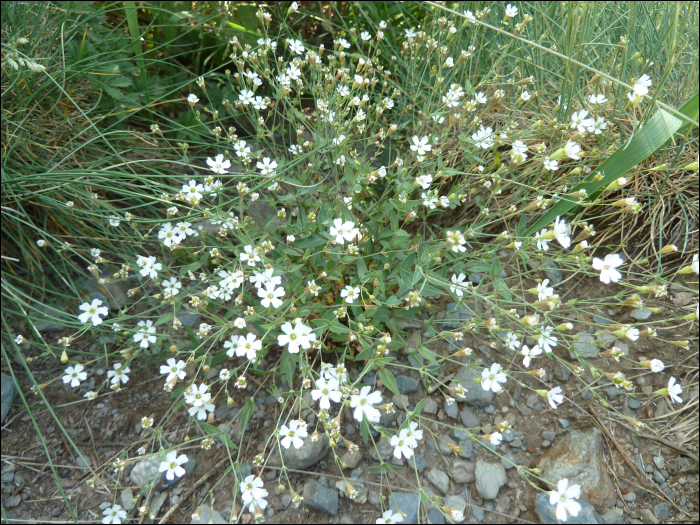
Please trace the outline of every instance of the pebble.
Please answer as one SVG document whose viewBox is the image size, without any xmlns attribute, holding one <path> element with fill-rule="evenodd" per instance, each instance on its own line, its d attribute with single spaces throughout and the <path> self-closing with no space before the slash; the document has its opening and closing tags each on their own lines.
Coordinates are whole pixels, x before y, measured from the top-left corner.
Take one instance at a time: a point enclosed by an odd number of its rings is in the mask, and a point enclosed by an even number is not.
<svg viewBox="0 0 700 525">
<path fill-rule="evenodd" d="M 623 512 L 622 508 L 615 508 L 611 509 L 601 516 L 605 524 L 609 525 L 613 525 L 620 524 L 624 523 Z"/>
<path fill-rule="evenodd" d="M 424 403 L 422 411 L 428 414 L 436 414 L 438 409 L 438 403 L 431 397 L 427 397 L 425 403 Z"/>
<path fill-rule="evenodd" d="M 450 417 L 454 419 L 457 419 L 459 412 L 457 403 L 456 402 L 449 405 L 445 402 L 444 410 L 446 414 Z"/>
<path fill-rule="evenodd" d="M 450 462 L 448 469 L 448 474 L 455 483 L 470 483 L 475 481 L 475 463 L 470 461 L 458 460 Z"/>
<path fill-rule="evenodd" d="M 543 431 L 542 434 L 543 439 L 550 441 L 554 441 L 557 435 L 555 431 Z"/>
<path fill-rule="evenodd" d="M 636 500 L 636 494 L 633 492 L 628 492 L 628 493 L 623 495 L 623 499 L 628 502 L 632 502 Z"/>
<path fill-rule="evenodd" d="M 475 474 L 476 478 L 476 487 L 479 494 L 485 499 L 495 499 L 498 495 L 500 488 L 505 484 L 507 476 L 504 467 L 499 463 L 490 463 L 480 460 L 476 462 Z"/>
<path fill-rule="evenodd" d="M 157 481 L 162 473 L 159 471 L 160 461 L 160 457 L 152 457 L 138 462 L 134 467 L 129 474 L 133 485 L 139 487 L 143 487 Z M 175 477 L 171 480 L 168 480 L 163 477 L 163 482 L 158 490 L 163 491 L 174 485 L 184 478 L 193 471 L 196 465 L 196 461 L 193 456 L 189 455 L 187 463 L 182 465 L 186 472 L 181 478 Z"/>
<path fill-rule="evenodd" d="M 132 490 L 127 488 L 122 491 L 120 495 L 120 498 L 122 506 L 127 513 L 131 511 L 134 507 L 132 501 L 134 497 Z"/>
<path fill-rule="evenodd" d="M 395 514 L 399 508 L 406 516 L 403 521 L 403 523 L 417 523 L 420 500 L 419 494 L 393 492 L 389 497 L 390 508 Z"/>
<path fill-rule="evenodd" d="M 657 504 L 654 508 L 654 514 L 657 518 L 662 519 L 667 519 L 670 517 L 668 504 L 664 502 Z"/>
<path fill-rule="evenodd" d="M 429 471 L 427 477 L 430 482 L 439 490 L 446 495 L 448 492 L 450 483 L 448 475 L 443 471 L 435 467 Z"/>
<path fill-rule="evenodd" d="M 471 408 L 465 406 L 459 413 L 461 421 L 466 429 L 479 427 L 481 423 L 479 419 Z"/>
<path fill-rule="evenodd" d="M 191 520 L 191 523 L 202 523 L 206 524 L 210 523 L 217 524 L 223 524 L 227 523 L 223 516 L 209 505 L 203 505 L 199 507 L 200 515 L 198 520 Z"/>
<path fill-rule="evenodd" d="M 418 454 L 414 454 L 408 461 L 409 466 L 419 471 L 422 471 L 429 466 L 428 460 L 422 455 Z"/>
<path fill-rule="evenodd" d="M 476 519 L 480 522 L 483 521 L 484 517 L 484 509 L 473 507 L 472 509 L 472 513 Z"/>
<path fill-rule="evenodd" d="M 653 457 L 653 460 L 656 465 L 658 469 L 664 469 L 665 467 L 665 461 L 663 457 L 663 456 L 658 455 Z"/>
<path fill-rule="evenodd" d="M 434 507 L 428 512 L 428 523 L 441 525 L 446 523 L 445 517 L 441 511 Z"/>
<path fill-rule="evenodd" d="M 317 441 L 313 442 L 310 436 L 304 438 L 304 445 L 298 449 L 291 447 L 287 449 L 282 448 L 282 457 L 284 460 L 284 465 L 288 468 L 298 470 L 305 470 L 319 462 L 326 456 L 330 449 L 328 434 L 323 433 Z M 281 466 L 280 456 L 278 450 L 270 454 L 269 465 L 277 467 Z"/>
<path fill-rule="evenodd" d="M 642 321 L 649 319 L 652 315 L 652 311 L 648 309 L 644 308 L 642 309 L 635 309 L 630 312 L 630 317 L 631 317 L 637 320 Z"/>
<path fill-rule="evenodd" d="M 631 398 L 629 398 L 628 404 L 629 408 L 635 410 L 639 409 L 642 405 L 642 403 L 635 399 Z"/>
<path fill-rule="evenodd" d="M 653 470 L 653 476 L 654 480 L 658 483 L 662 483 L 666 480 L 658 470 Z"/>
<path fill-rule="evenodd" d="M 453 380 L 463 385 L 467 390 L 465 397 L 466 404 L 477 407 L 485 407 L 491 404 L 493 397 L 493 392 L 484 390 L 483 388 L 478 387 L 474 381 L 474 379 L 481 379 L 481 370 L 477 369 L 462 367 Z"/>
<path fill-rule="evenodd" d="M 396 376 L 396 383 L 400 393 L 403 394 L 410 394 L 416 392 L 420 383 L 419 381 L 408 376 L 402 375 Z"/>
<path fill-rule="evenodd" d="M 12 508 L 16 507 L 21 503 L 22 499 L 21 495 L 19 494 L 15 494 L 17 495 L 12 495 L 5 499 L 4 503 L 4 507 L 7 508 Z"/>
<path fill-rule="evenodd" d="M 551 281 L 551 285 L 555 286 L 561 283 L 563 279 L 562 273 L 559 269 L 558 264 L 552 261 L 544 261 L 539 269 L 543 269 L 546 276 Z"/>
<path fill-rule="evenodd" d="M 599 324 L 614 324 L 614 322 L 604 318 L 597 315 L 594 315 L 592 319 L 594 323 Z"/>
<path fill-rule="evenodd" d="M 338 516 L 338 492 L 315 480 L 309 480 L 304 486 L 303 490 L 304 504 L 311 508 L 325 512 L 334 516 Z"/>
<path fill-rule="evenodd" d="M 597 340 L 594 336 L 582 333 L 581 331 L 575 338 L 576 341 L 573 346 L 573 351 L 570 350 L 571 359 L 576 359 L 577 357 L 590 358 L 599 358 L 599 351 L 593 343 Z"/>
<path fill-rule="evenodd" d="M 508 452 L 503 455 L 503 457 L 501 460 L 501 464 L 504 468 L 505 470 L 509 470 L 513 468 L 514 468 L 515 459 L 512 453 Z"/>
<path fill-rule="evenodd" d="M 649 508 L 645 508 L 640 510 L 640 514 L 645 523 L 649 523 L 655 525 L 661 522 L 657 519 L 653 512 Z"/>
</svg>

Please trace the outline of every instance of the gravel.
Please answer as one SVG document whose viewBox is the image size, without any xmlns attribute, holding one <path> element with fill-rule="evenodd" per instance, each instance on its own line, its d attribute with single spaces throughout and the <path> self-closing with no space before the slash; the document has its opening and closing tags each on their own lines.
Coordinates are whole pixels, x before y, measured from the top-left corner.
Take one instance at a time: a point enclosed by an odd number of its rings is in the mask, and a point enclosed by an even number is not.
<svg viewBox="0 0 700 525">
<path fill-rule="evenodd" d="M 338 515 L 338 492 L 315 480 L 309 480 L 304 486 L 303 490 L 304 504 L 309 507 L 336 516 Z"/>
</svg>

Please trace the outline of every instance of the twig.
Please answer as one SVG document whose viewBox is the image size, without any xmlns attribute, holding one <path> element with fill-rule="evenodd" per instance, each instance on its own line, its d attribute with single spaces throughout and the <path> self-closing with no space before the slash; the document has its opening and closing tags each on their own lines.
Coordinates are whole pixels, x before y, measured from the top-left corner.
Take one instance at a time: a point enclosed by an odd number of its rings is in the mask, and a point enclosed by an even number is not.
<svg viewBox="0 0 700 525">
<path fill-rule="evenodd" d="M 651 490 L 646 479 L 646 475 L 639 468 L 635 463 L 631 461 L 626 453 L 610 433 L 601 420 L 595 411 L 592 405 L 589 405 L 588 409 L 608 439 L 612 442 L 627 464 L 629 465 L 633 472 L 636 471 L 639 473 L 640 480 L 648 490 Z"/>
<path fill-rule="evenodd" d="M 210 471 L 197 481 L 185 494 L 161 519 L 158 523 L 163 525 L 167 519 L 178 509 L 180 505 L 188 499 L 196 489 L 209 479 L 218 469 L 226 463 L 229 459 L 227 454 L 223 459 L 218 462 Z"/>
<path fill-rule="evenodd" d="M 657 441 L 687 456 L 692 459 L 696 462 L 700 462 L 698 456 L 698 455 L 692 453 L 680 446 L 666 439 L 649 434 L 638 433 L 639 437 Z"/>
</svg>

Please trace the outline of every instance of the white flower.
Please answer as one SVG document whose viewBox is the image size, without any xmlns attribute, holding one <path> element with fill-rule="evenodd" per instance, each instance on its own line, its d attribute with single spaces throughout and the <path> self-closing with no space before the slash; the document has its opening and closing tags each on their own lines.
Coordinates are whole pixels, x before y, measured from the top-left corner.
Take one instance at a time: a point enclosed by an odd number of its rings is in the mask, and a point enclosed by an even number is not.
<svg viewBox="0 0 700 525">
<path fill-rule="evenodd" d="M 243 89 L 239 95 L 239 100 L 242 104 L 247 105 L 249 105 L 254 99 L 254 94 L 251 90 Z"/>
<path fill-rule="evenodd" d="M 341 218 L 335 218 L 330 229 L 330 235 L 335 238 L 334 243 L 339 244 L 344 244 L 344 240 L 350 242 L 359 234 L 359 229 L 355 227 L 355 223 L 351 221 L 347 221 L 343 222 Z"/>
<path fill-rule="evenodd" d="M 563 403 L 564 397 L 563 399 L 562 391 L 561 387 L 555 387 L 547 392 L 547 398 L 550 405 L 555 410 L 559 404 Z"/>
<path fill-rule="evenodd" d="M 283 333 L 278 336 L 278 345 L 281 346 L 289 345 L 287 350 L 291 353 L 298 353 L 300 347 L 306 350 L 310 348 L 312 342 L 316 340 L 316 336 L 311 328 L 301 323 L 295 321 L 294 326 L 289 322 L 283 324 L 280 328 Z"/>
<path fill-rule="evenodd" d="M 87 379 L 87 373 L 83 372 L 84 366 L 80 364 L 76 364 L 73 368 L 73 366 L 66 368 L 65 374 L 62 378 L 63 384 L 70 382 L 70 387 L 76 387 L 80 385 L 80 381 L 83 381 Z"/>
<path fill-rule="evenodd" d="M 521 353 L 524 357 L 523 361 L 523 365 L 527 368 L 530 364 L 531 358 L 541 354 L 542 352 L 538 345 L 536 345 L 529 349 L 527 345 L 523 345 L 521 349 Z"/>
<path fill-rule="evenodd" d="M 700 266 L 699 255 L 695 254 L 692 261 L 691 265 L 692 269 L 696 274 L 700 274 Z"/>
<path fill-rule="evenodd" d="M 247 146 L 247 142 L 243 140 L 239 140 L 234 146 L 234 150 L 237 156 L 241 157 L 246 158 L 250 152 L 250 147 Z"/>
<path fill-rule="evenodd" d="M 640 333 L 639 329 L 638 329 L 634 327 L 626 327 L 625 332 L 625 337 L 626 337 L 632 341 L 635 341 L 639 339 L 639 335 Z"/>
<path fill-rule="evenodd" d="M 250 245 L 246 245 L 244 248 L 244 252 L 240 253 L 239 257 L 240 257 L 241 261 L 247 263 L 251 267 L 255 267 L 256 263 L 261 261 L 260 257 L 258 256 L 258 252 Z"/>
<path fill-rule="evenodd" d="M 341 297 L 345 299 L 348 304 L 352 304 L 355 298 L 359 298 L 360 294 L 360 288 L 358 287 L 346 286 L 341 292 Z"/>
<path fill-rule="evenodd" d="M 413 136 L 411 140 L 412 140 L 413 144 L 409 147 L 413 151 L 418 155 L 425 155 L 426 152 L 432 150 L 432 145 L 428 144 L 429 138 L 428 136 L 423 136 L 420 140 L 418 136 Z"/>
<path fill-rule="evenodd" d="M 176 377 L 182 380 L 186 377 L 186 373 L 183 369 L 187 366 L 183 360 L 176 362 L 174 358 L 172 358 L 167 360 L 167 364 L 160 367 L 160 375 L 169 374 L 164 382 L 168 383 Z"/>
<path fill-rule="evenodd" d="M 238 317 L 233 323 L 236 328 L 241 329 L 245 328 L 246 326 L 246 322 L 244 318 Z"/>
<path fill-rule="evenodd" d="M 451 246 L 451 250 L 456 253 L 461 252 L 466 252 L 466 248 L 463 246 L 466 242 L 464 235 L 459 231 L 446 231 L 446 242 Z"/>
<path fill-rule="evenodd" d="M 188 462 L 188 458 L 185 454 L 178 456 L 176 451 L 171 451 L 166 455 L 165 460 L 160 463 L 159 472 L 166 472 L 166 480 L 173 480 L 175 476 L 182 477 L 186 472 L 182 465 Z"/>
<path fill-rule="evenodd" d="M 589 98 L 589 103 L 593 104 L 594 105 L 598 105 L 603 104 L 608 101 L 604 94 L 597 94 L 599 95 L 592 94 Z"/>
<path fill-rule="evenodd" d="M 412 421 L 409 426 L 407 437 L 412 444 L 413 448 L 418 447 L 418 441 L 423 440 L 423 430 L 418 430 L 418 422 Z"/>
<path fill-rule="evenodd" d="M 215 159 L 207 158 L 207 163 L 212 171 L 218 174 L 224 174 L 228 173 L 227 169 L 230 168 L 231 164 L 229 160 L 224 160 L 224 154 L 220 154 L 215 157 Z"/>
<path fill-rule="evenodd" d="M 285 293 L 284 288 L 275 288 L 274 284 L 271 283 L 266 285 L 266 287 L 263 291 L 262 287 L 258 289 L 258 295 L 261 299 L 261 305 L 266 308 L 272 307 L 276 309 L 280 307 L 284 302 L 279 297 L 284 297 Z"/>
<path fill-rule="evenodd" d="M 679 396 L 682 392 L 682 388 L 680 384 L 676 384 L 676 377 L 671 377 L 668 383 L 668 387 L 667 388 L 669 396 L 673 402 L 679 403 L 683 403 L 683 400 Z"/>
<path fill-rule="evenodd" d="M 320 378 L 316 380 L 316 389 L 311 391 L 312 400 L 319 400 L 319 407 L 326 410 L 330 409 L 330 401 L 337 403 L 341 402 L 342 396 L 339 390 L 339 383 L 337 379 L 333 377 L 329 379 Z"/>
<path fill-rule="evenodd" d="M 365 415 L 370 422 L 378 423 L 381 415 L 379 411 L 371 405 L 377 404 L 382 402 L 382 397 L 380 392 L 371 392 L 372 386 L 363 386 L 359 395 L 352 395 L 350 403 L 351 408 L 354 408 L 354 418 L 361 423 Z"/>
<path fill-rule="evenodd" d="M 116 525 L 121 524 L 122 520 L 126 519 L 127 514 L 124 509 L 123 511 L 121 506 L 115 503 L 113 506 L 105 508 L 103 511 L 104 518 L 102 520 L 102 524 L 112 524 Z"/>
<path fill-rule="evenodd" d="M 564 220 L 557 216 L 554 226 L 554 231 L 555 237 L 560 244 L 567 250 L 570 246 L 571 241 L 569 235 L 570 228 L 567 225 Z"/>
<path fill-rule="evenodd" d="M 650 363 L 650 367 L 651 371 L 655 373 L 659 373 L 663 371 L 665 367 L 664 363 L 661 361 L 657 359 L 653 359 Z"/>
<path fill-rule="evenodd" d="M 575 517 L 580 513 L 581 505 L 574 500 L 579 498 L 582 490 L 578 484 L 568 487 L 568 479 L 561 479 L 557 485 L 557 490 L 550 491 L 550 505 L 557 505 L 556 512 L 556 518 L 562 521 L 567 521 L 567 512 Z"/>
<path fill-rule="evenodd" d="M 507 375 L 500 371 L 501 365 L 497 363 L 492 363 L 490 370 L 485 368 L 482 372 L 482 378 L 481 385 L 484 390 L 491 390 L 495 393 L 501 392 L 502 388 L 499 383 L 505 383 L 507 380 Z"/>
<path fill-rule="evenodd" d="M 603 261 L 597 257 L 593 259 L 592 264 L 593 268 L 600 271 L 600 281 L 606 284 L 610 284 L 612 282 L 618 282 L 623 276 L 615 269 L 623 264 L 623 261 L 619 254 L 608 254 Z"/>
<path fill-rule="evenodd" d="M 193 105 L 200 101 L 199 100 L 194 94 L 190 94 L 187 99 L 189 104 L 192 105 Z"/>
<path fill-rule="evenodd" d="M 92 303 L 84 303 L 78 308 L 84 312 L 77 317 L 84 324 L 90 320 L 94 326 L 101 324 L 103 320 L 99 315 L 108 316 L 108 307 L 101 307 L 102 301 L 99 299 L 93 299 Z"/>
<path fill-rule="evenodd" d="M 156 262 L 156 258 L 152 256 L 146 257 L 140 256 L 137 260 L 137 265 L 141 268 L 140 273 L 143 276 L 147 276 L 151 278 L 157 278 L 157 271 L 162 270 L 162 264 Z"/>
<path fill-rule="evenodd" d="M 541 230 L 541 232 L 535 235 L 536 244 L 538 250 L 543 251 L 547 251 L 549 248 L 549 244 L 550 240 L 541 237 L 547 232 L 546 228 Z"/>
<path fill-rule="evenodd" d="M 577 154 L 581 152 L 581 148 L 579 144 L 575 142 L 568 141 L 564 148 L 565 154 L 570 158 L 574 160 L 579 160 L 581 157 Z"/>
<path fill-rule="evenodd" d="M 511 18 L 515 17 L 518 13 L 518 11 L 517 7 L 513 6 L 510 4 L 506 5 L 506 10 L 505 14 L 506 18 Z"/>
<path fill-rule="evenodd" d="M 235 348 L 236 355 L 240 357 L 245 356 L 248 360 L 252 361 L 256 359 L 258 351 L 262 349 L 262 341 L 257 339 L 256 335 L 252 333 L 248 333 L 245 337 L 241 336 L 239 337 L 237 343 L 239 344 Z M 232 342 L 236 336 L 232 336 L 231 338 Z"/>
<path fill-rule="evenodd" d="M 543 301 L 554 294 L 554 289 L 548 286 L 550 279 L 546 279 L 537 285 L 538 299 L 539 301 Z"/>
<path fill-rule="evenodd" d="M 413 443 L 407 436 L 409 431 L 408 427 L 400 430 L 399 434 L 391 437 L 390 445 L 394 447 L 394 456 L 400 460 L 403 454 L 409 460 L 413 455 Z"/>
<path fill-rule="evenodd" d="M 459 276 L 455 274 L 452 275 L 451 280 L 453 284 L 450 288 L 451 292 L 456 294 L 458 297 L 462 297 L 464 293 L 463 290 L 469 289 L 471 286 L 471 282 L 467 281 L 465 284 L 466 275 L 460 272 Z"/>
<path fill-rule="evenodd" d="M 426 174 L 427 175 L 423 175 L 416 177 L 416 183 L 424 189 L 428 189 L 429 188 L 432 181 L 433 180 L 432 175 Z"/>
<path fill-rule="evenodd" d="M 404 518 L 402 514 L 398 512 L 394 513 L 391 509 L 384 511 L 381 518 L 377 518 L 376 524 L 394 524 L 398 523 L 403 522 Z"/>
<path fill-rule="evenodd" d="M 547 326 L 541 330 L 539 339 L 538 340 L 538 346 L 543 349 L 547 353 L 552 353 L 552 347 L 558 346 L 557 345 L 558 338 L 552 335 L 553 327 Z"/>
<path fill-rule="evenodd" d="M 289 45 L 289 47 L 290 51 L 298 55 L 302 55 L 304 51 L 304 47 L 301 41 L 297 40 L 287 39 L 286 41 Z"/>
<path fill-rule="evenodd" d="M 484 128 L 483 124 L 477 133 L 472 134 L 471 138 L 475 141 L 475 145 L 480 148 L 484 149 L 488 149 L 492 147 L 494 143 L 493 132 L 491 127 Z"/>
<path fill-rule="evenodd" d="M 648 88 L 651 86 L 652 82 L 650 78 L 646 73 L 635 82 L 634 91 L 635 95 L 639 96 L 648 95 Z"/>
<path fill-rule="evenodd" d="M 607 123 L 603 117 L 598 117 L 594 120 L 590 118 L 590 123 L 586 130 L 589 132 L 598 135 L 602 134 L 603 130 L 607 129 Z"/>
<path fill-rule="evenodd" d="M 303 438 L 307 436 L 307 432 L 306 425 L 300 425 L 300 421 L 296 420 L 291 420 L 288 428 L 284 423 L 279 430 L 279 435 L 283 437 L 280 444 L 287 449 L 292 445 L 297 449 L 301 448 L 304 443 Z"/>
<path fill-rule="evenodd" d="M 505 345 L 515 351 L 520 346 L 520 342 L 518 336 L 511 332 L 506 333 L 505 341 Z"/>
<path fill-rule="evenodd" d="M 165 279 L 162 283 L 163 288 L 165 292 L 174 295 L 178 294 L 182 285 L 174 276 L 169 279 Z"/>
<path fill-rule="evenodd" d="M 122 368 L 122 363 L 116 363 L 112 366 L 114 370 L 107 371 L 107 377 L 111 379 L 111 384 L 118 385 L 120 381 L 125 384 L 129 379 L 127 374 L 130 372 L 130 368 L 126 367 Z"/>
<path fill-rule="evenodd" d="M 97 398 L 98 395 L 97 392 L 92 391 L 88 391 L 83 397 L 91 401 Z"/>
<path fill-rule="evenodd" d="M 261 478 L 253 475 L 249 475 L 240 484 L 241 498 L 245 505 L 251 504 L 251 502 L 255 502 L 263 500 L 268 494 L 267 490 L 263 488 L 263 482 Z M 250 510 L 252 513 L 252 504 Z"/>
<path fill-rule="evenodd" d="M 586 110 L 582 110 L 577 113 L 573 113 L 571 117 L 572 122 L 571 127 L 577 129 L 581 133 L 585 132 L 588 127 L 593 124 L 592 119 L 587 119 L 588 113 Z"/>
<path fill-rule="evenodd" d="M 153 326 L 153 321 L 149 320 L 143 321 L 144 320 L 137 322 L 137 325 L 143 328 L 133 335 L 133 342 L 140 343 L 140 347 L 144 348 L 148 348 L 149 343 L 156 343 L 156 336 L 150 334 L 155 334 L 156 330 L 156 326 Z"/>
<path fill-rule="evenodd" d="M 276 169 L 278 165 L 276 161 L 272 160 L 268 157 L 264 157 L 262 162 L 257 162 L 256 166 L 260 170 L 262 175 L 274 175 Z"/>
<path fill-rule="evenodd" d="M 531 96 L 527 90 L 525 90 L 521 93 L 520 98 L 520 99 L 524 101 L 524 102 L 529 100 L 531 97 Z"/>
<path fill-rule="evenodd" d="M 551 160 L 550 157 L 545 157 L 544 163 L 543 163 L 546 170 L 552 171 L 556 171 L 558 168 L 558 161 L 556 160 Z"/>
</svg>

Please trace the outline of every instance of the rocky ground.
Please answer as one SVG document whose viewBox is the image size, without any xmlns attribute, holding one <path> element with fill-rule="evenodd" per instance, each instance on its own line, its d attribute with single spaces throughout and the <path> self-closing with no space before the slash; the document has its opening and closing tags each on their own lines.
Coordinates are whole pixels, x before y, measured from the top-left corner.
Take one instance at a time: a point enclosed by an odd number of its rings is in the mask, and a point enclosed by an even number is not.
<svg viewBox="0 0 700 525">
<path fill-rule="evenodd" d="M 167 522 L 189 522 L 198 508 L 201 523 L 227 523 L 238 491 L 231 468 L 241 476 L 260 473 L 270 494 L 265 512 L 267 523 L 374 523 L 381 514 L 383 496 L 391 508 L 406 513 L 406 522 L 445 523 L 444 515 L 417 494 L 418 483 L 426 494 L 440 497 L 445 505 L 462 510 L 468 523 L 556 522 L 546 494 L 538 492 L 512 465 L 542 469 L 542 478 L 554 482 L 565 477 L 582 486 L 582 515 L 571 523 L 648 523 L 698 521 L 697 401 L 697 336 L 690 337 L 695 349 L 688 352 L 644 338 L 635 343 L 618 341 L 610 334 L 609 340 L 637 361 L 652 355 L 677 368 L 674 373 L 684 387 L 684 407 L 670 406 L 668 398 L 632 399 L 601 380 L 597 385 L 605 399 L 622 414 L 652 421 L 653 440 L 631 432 L 597 404 L 591 405 L 592 394 L 567 369 L 541 357 L 536 363 L 547 370 L 546 387 L 561 386 L 568 401 L 556 411 L 511 380 L 500 395 L 471 387 L 464 401 L 447 407 L 441 394 L 431 393 L 417 371 L 396 376 L 401 397 L 393 396 L 395 407 L 412 409 L 425 397 L 422 414 L 425 438 L 412 461 L 394 459 L 388 440 L 375 435 L 376 444 L 363 445 L 358 425 L 350 419 L 343 422 L 344 437 L 360 445 L 360 450 L 352 455 L 341 441 L 333 452 L 326 438 L 283 454 L 293 488 L 304 496 L 304 505 L 295 509 L 289 491 L 277 493 L 279 457 L 272 454 L 264 471 L 252 466 L 252 458 L 262 451 L 280 413 L 276 398 L 252 383 L 246 392 L 236 392 L 232 407 L 218 399 L 215 424 L 241 446 L 239 464 L 228 460 L 227 449 L 220 440 L 208 451 L 194 445 L 181 449 L 190 457 L 184 477 L 172 483 L 158 483 L 148 498 L 149 510 L 160 519 L 175 506 Z M 169 413 L 172 402 L 155 368 L 140 369 L 132 364 L 131 379 L 121 392 L 104 394 L 94 402 L 84 402 L 82 394 L 104 378 L 105 367 L 91 367 L 87 381 L 76 391 L 67 390 L 59 380 L 44 391 L 54 413 L 43 407 L 20 374 L 19 387 L 33 407 L 31 415 L 16 406 L 9 411 L 2 430 L 2 504 L 8 521 L 63 521 L 71 518 L 45 456 L 50 453 L 58 477 L 77 519 L 91 521 L 101 519 L 103 507 L 116 501 L 139 519 L 133 500 L 141 487 L 158 478 L 157 463 L 139 459 L 136 451 L 147 434 L 140 426 L 142 416 L 167 417 L 163 442 L 181 445 L 186 435 L 199 436 L 182 408 Z M 513 426 L 499 447 L 471 441 L 461 429 L 489 427 L 505 419 Z M 507 369 L 519 369 L 520 359 L 504 350 L 495 350 L 471 341 L 477 352 L 464 363 L 487 365 L 497 360 Z M 469 314 L 453 303 L 434 305 L 432 311 L 446 328 L 460 326 Z M 402 363 L 419 364 L 411 346 L 425 329 L 420 318 L 403 322 L 402 328 L 409 333 L 408 344 L 399 357 Z M 580 337 L 575 350 L 606 365 L 582 323 L 574 326 Z M 611 309 L 594 322 L 617 322 L 651 316 L 651 312 Z M 664 387 L 656 376 L 629 369 L 628 374 L 645 394 Z M 469 368 L 433 370 L 442 379 L 473 385 Z M 248 396 L 254 396 L 256 407 L 245 433 L 241 432 L 236 419 Z M 667 301 L 666 308 L 685 307 L 694 297 L 678 288 Z M 598 283 L 590 280 L 567 284 L 579 294 L 595 296 Z M 368 468 L 379 464 L 380 455 L 391 465 L 401 468 L 382 477 Z M 394 430 L 403 421 L 404 411 L 382 416 L 382 425 Z M 117 486 L 112 464 L 118 456 L 129 461 Z M 13 397 L 14 382 L 2 372 L 3 401 Z M 430 349 L 441 356 L 453 351 L 448 341 L 437 341 Z M 34 372 L 44 380 L 62 374 L 63 367 Z M 87 487 L 92 470 L 100 473 L 105 486 Z M 310 427 L 315 424 L 314 414 L 307 410 L 301 412 Z M 362 382 L 382 387 L 373 374 L 363 377 Z M 353 501 L 343 475 L 359 494 Z M 451 452 L 449 444 L 461 446 L 461 457 Z M 56 327 L 44 327 L 53 337 L 60 335 Z M 568 350 L 558 348 L 559 355 L 569 360 Z M 341 472 L 334 453 L 347 465 Z M 197 314 L 192 314 L 187 324 L 198 324 Z M 54 414 L 69 435 L 60 433 Z M 25 345 L 22 352 L 32 353 L 31 345 Z M 68 436 L 83 456 L 75 453 Z M 32 418 L 42 431 L 38 437 Z M 247 511 L 241 521 L 251 522 Z M 530 386 L 541 388 L 533 377 Z M 212 367 L 210 378 L 219 373 Z"/>
</svg>

